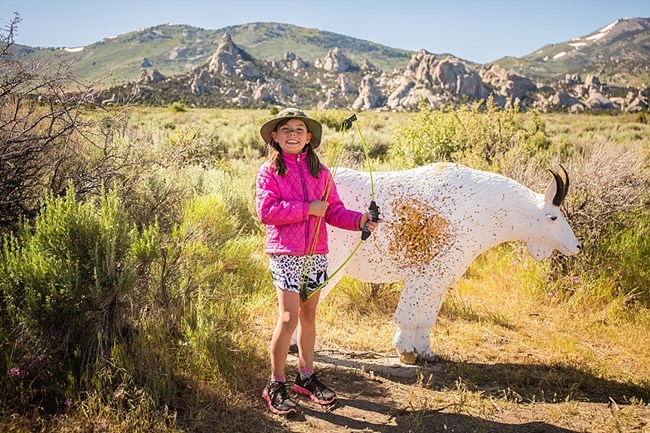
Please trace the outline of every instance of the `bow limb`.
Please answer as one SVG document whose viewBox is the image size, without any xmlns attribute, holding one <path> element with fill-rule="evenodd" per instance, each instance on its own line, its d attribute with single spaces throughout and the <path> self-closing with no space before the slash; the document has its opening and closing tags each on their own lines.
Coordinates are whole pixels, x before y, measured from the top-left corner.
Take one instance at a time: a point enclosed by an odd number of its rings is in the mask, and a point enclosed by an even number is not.
<svg viewBox="0 0 650 433">
<path fill-rule="evenodd" d="M 313 260 L 318 240 L 318 236 L 323 219 L 323 217 L 317 217 L 313 232 L 312 241 L 306 253 L 306 256 L 301 271 L 301 279 L 300 294 L 303 302 L 310 298 L 317 290 L 315 290 L 308 296 L 306 292 L 306 285 L 312 270 Z M 343 134 L 350 128 L 345 125 L 346 119 L 339 131 L 340 135 L 339 140 L 335 146 L 332 159 L 330 175 L 326 180 L 322 200 L 327 201 L 334 183 L 334 176 L 344 147 L 341 145 Z M 322 285 L 323 287 L 329 281 L 329 277 Z"/>
<path fill-rule="evenodd" d="M 370 179 L 371 193 L 369 211 L 374 222 L 379 221 L 380 210 L 375 201 L 374 183 L 371 164 L 367 145 L 363 137 L 356 115 L 353 115 L 343 121 L 341 127 L 341 132 L 347 131 L 351 126 L 353 121 L 356 124 L 367 165 Z M 321 284 L 315 289 L 308 294 L 301 288 L 301 297 L 303 301 L 307 300 L 321 289 L 326 286 L 329 281 L 342 270 L 358 251 L 362 244 L 371 234 L 366 223 L 362 230 L 361 239 L 350 254 L 336 270 Z M 312 257 L 315 250 L 316 238 L 323 217 L 319 217 L 316 226 L 316 230 L 310 254 Z M 326 189 L 326 195 L 324 200 L 326 200 L 332 185 L 328 183 Z M 306 277 L 310 272 L 305 273 L 303 268 L 303 281 L 305 281 Z M 331 180 L 333 184 L 334 173 L 332 173 Z M 306 260 L 305 263 L 310 262 L 312 260 Z M 337 160 L 340 155 L 335 155 Z"/>
</svg>

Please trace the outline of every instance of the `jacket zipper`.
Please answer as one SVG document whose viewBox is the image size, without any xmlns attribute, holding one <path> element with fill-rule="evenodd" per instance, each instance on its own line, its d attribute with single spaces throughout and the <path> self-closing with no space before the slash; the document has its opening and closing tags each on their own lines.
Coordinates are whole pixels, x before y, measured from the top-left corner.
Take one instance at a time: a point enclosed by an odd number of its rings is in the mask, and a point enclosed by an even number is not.
<svg viewBox="0 0 650 433">
<path fill-rule="evenodd" d="M 309 202 L 309 199 L 307 195 L 307 191 L 304 176 L 300 162 L 301 161 L 300 154 L 298 154 L 296 159 L 298 171 L 301 179 L 301 183 L 303 191 L 303 194 L 305 201 Z M 307 245 L 309 245 L 309 226 L 310 218 L 309 215 L 307 221 L 305 225 L 305 242 L 303 248 L 303 255 L 307 255 Z"/>
</svg>

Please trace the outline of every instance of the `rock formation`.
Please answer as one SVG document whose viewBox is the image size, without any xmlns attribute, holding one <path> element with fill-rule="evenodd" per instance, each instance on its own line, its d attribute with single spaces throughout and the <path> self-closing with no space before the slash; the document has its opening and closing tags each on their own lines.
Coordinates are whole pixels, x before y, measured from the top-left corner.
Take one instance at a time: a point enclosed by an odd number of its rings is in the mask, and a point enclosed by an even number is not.
<svg viewBox="0 0 650 433">
<path fill-rule="evenodd" d="M 261 73 L 258 67 L 250 60 L 244 57 L 244 53 L 235 45 L 231 37 L 228 33 L 224 33 L 219 42 L 218 48 L 209 61 L 208 68 L 209 73 L 213 75 L 236 76 L 248 79 L 255 79 L 261 77 Z"/>
<path fill-rule="evenodd" d="M 382 110 L 405 111 L 417 110 L 423 102 L 435 108 L 492 98 L 498 106 L 509 108 L 514 104 L 521 110 L 533 108 L 543 111 L 559 110 L 574 113 L 585 111 L 621 111 L 638 112 L 650 109 L 650 89 L 630 89 L 625 97 L 619 87 L 615 92 L 595 74 L 587 75 L 584 81 L 579 74 L 567 74 L 562 81 L 537 84 L 527 77 L 496 65 L 473 67 L 452 56 L 437 56 L 422 49 L 413 54 L 403 70 L 397 69 L 385 73 L 366 60 L 360 68 L 338 47 L 333 48 L 323 57 L 310 64 L 291 51 L 287 51 L 283 58 L 266 62 L 253 59 L 236 45 L 229 34 L 225 33 L 220 39 L 216 50 L 204 66 L 194 68 L 186 77 L 165 78 L 158 70 L 142 70 L 130 93 L 145 100 L 159 101 L 167 96 L 156 85 L 164 81 L 166 87 L 185 88 L 168 94 L 177 96 L 185 92 L 197 98 L 193 103 L 243 107 L 277 105 L 300 105 L 304 103 L 323 108 L 343 108 L 361 110 Z M 115 103 L 114 96 L 104 102 Z"/>
<path fill-rule="evenodd" d="M 315 63 L 315 67 L 328 71 L 340 73 L 350 71 L 355 69 L 355 64 L 344 54 L 340 48 L 336 47 L 327 53 L 327 55 L 322 59 L 317 59 Z"/>
</svg>

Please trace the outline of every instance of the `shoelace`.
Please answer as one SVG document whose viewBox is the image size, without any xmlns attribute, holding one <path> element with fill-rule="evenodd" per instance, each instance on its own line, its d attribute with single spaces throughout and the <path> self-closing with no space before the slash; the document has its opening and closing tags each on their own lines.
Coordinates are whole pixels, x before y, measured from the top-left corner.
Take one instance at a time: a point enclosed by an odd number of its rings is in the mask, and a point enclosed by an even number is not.
<svg viewBox="0 0 650 433">
<path fill-rule="evenodd" d="M 307 380 L 304 384 L 306 386 L 310 383 L 314 383 L 315 391 L 317 392 L 322 396 L 324 390 L 328 389 L 326 385 L 325 385 L 318 379 L 323 373 L 324 372 L 320 371 L 316 373 L 313 373 Z"/>
<path fill-rule="evenodd" d="M 288 399 L 288 394 L 286 386 L 286 383 L 282 382 L 277 382 L 271 386 L 269 391 L 269 395 L 272 401 L 276 401 L 275 400 L 279 392 L 281 398 L 281 402 L 282 402 Z"/>
</svg>

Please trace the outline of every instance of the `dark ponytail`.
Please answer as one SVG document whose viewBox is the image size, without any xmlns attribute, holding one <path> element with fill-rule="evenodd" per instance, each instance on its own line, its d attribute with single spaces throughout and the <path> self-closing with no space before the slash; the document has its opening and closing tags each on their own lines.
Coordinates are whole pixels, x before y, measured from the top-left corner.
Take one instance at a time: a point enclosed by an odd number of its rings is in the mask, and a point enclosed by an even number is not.
<svg viewBox="0 0 650 433">
<path fill-rule="evenodd" d="M 279 145 L 276 141 L 272 139 L 267 145 L 268 153 L 268 161 L 270 162 L 271 166 L 275 168 L 277 173 L 282 176 L 286 175 L 287 171 L 287 167 L 285 162 L 281 155 L 282 153 L 281 147 Z"/>
<path fill-rule="evenodd" d="M 307 160 L 310 173 L 313 177 L 318 178 L 323 168 L 320 161 L 318 156 L 312 147 L 311 143 L 306 144 L 307 154 Z"/>
</svg>

